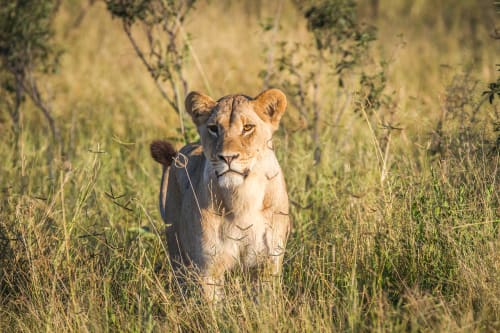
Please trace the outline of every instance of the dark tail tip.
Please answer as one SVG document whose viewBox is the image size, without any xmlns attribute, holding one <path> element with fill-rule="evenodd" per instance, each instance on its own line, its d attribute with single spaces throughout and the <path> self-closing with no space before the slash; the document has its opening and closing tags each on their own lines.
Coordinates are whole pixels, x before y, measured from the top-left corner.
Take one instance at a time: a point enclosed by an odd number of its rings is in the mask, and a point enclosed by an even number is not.
<svg viewBox="0 0 500 333">
<path fill-rule="evenodd" d="M 173 146 L 169 142 L 160 140 L 156 140 L 151 143 L 150 147 L 151 155 L 155 161 L 165 166 L 170 166 L 174 157 L 176 156 L 177 152 Z"/>
</svg>

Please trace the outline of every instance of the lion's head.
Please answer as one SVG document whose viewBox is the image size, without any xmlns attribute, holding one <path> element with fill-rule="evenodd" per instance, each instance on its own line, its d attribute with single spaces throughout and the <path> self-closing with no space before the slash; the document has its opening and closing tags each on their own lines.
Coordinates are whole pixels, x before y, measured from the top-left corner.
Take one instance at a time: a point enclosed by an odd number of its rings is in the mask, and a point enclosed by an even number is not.
<svg viewBox="0 0 500 333">
<path fill-rule="evenodd" d="M 197 92 L 191 92 L 186 99 L 186 109 L 197 126 L 205 156 L 209 162 L 220 187 L 235 187 L 241 185 L 251 172 L 255 162 L 272 148 L 271 140 L 274 132 L 278 126 L 287 104 L 285 95 L 279 89 L 270 89 L 263 92 L 254 98 L 243 95 L 229 95 L 215 101 L 208 96 Z"/>
</svg>

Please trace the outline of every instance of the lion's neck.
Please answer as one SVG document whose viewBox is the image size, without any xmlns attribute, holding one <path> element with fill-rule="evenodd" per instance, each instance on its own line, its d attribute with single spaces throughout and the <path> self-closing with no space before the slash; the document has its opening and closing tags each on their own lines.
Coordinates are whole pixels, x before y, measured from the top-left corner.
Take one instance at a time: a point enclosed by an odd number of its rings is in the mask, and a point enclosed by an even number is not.
<svg viewBox="0 0 500 333">
<path fill-rule="evenodd" d="M 278 164 L 273 154 L 272 158 L 268 158 L 263 162 L 257 163 L 242 184 L 235 186 L 222 187 L 211 170 L 209 164 L 205 174 L 209 179 L 208 183 L 212 184 L 209 195 L 214 202 L 212 203 L 213 207 L 218 207 L 219 213 L 231 213 L 236 216 L 243 214 L 250 214 L 262 210 L 263 202 L 268 190 L 268 184 L 270 180 L 281 172 Z"/>
<path fill-rule="evenodd" d="M 267 187 L 267 181 L 264 183 L 256 179 L 250 178 L 250 175 L 243 184 L 235 188 L 221 188 L 222 200 L 224 208 L 236 215 L 258 211 L 261 209 Z"/>
</svg>

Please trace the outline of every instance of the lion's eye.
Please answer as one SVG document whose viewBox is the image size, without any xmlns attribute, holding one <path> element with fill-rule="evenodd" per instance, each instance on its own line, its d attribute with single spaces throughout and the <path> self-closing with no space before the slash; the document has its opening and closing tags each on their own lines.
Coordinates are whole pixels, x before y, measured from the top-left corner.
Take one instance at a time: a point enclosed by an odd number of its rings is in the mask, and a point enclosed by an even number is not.
<svg viewBox="0 0 500 333">
<path fill-rule="evenodd" d="M 249 133 L 255 128 L 255 125 L 249 124 L 245 124 L 243 127 L 243 132 L 244 134 Z"/>
<path fill-rule="evenodd" d="M 218 136 L 218 126 L 215 124 L 210 124 L 212 125 L 207 125 L 207 129 L 210 134 L 214 136 Z"/>
</svg>

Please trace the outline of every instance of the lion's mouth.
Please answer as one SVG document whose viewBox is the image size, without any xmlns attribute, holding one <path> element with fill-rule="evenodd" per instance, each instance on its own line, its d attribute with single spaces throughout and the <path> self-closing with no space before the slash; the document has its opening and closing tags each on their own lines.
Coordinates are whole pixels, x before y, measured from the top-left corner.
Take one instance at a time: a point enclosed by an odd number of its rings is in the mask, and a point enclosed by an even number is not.
<svg viewBox="0 0 500 333">
<path fill-rule="evenodd" d="M 219 178 L 231 172 L 234 173 L 235 173 L 245 178 L 248 176 L 249 172 L 249 170 L 247 169 L 242 172 L 232 169 L 228 169 L 220 173 L 217 173 L 217 170 L 215 173 L 218 179 Z"/>
</svg>

